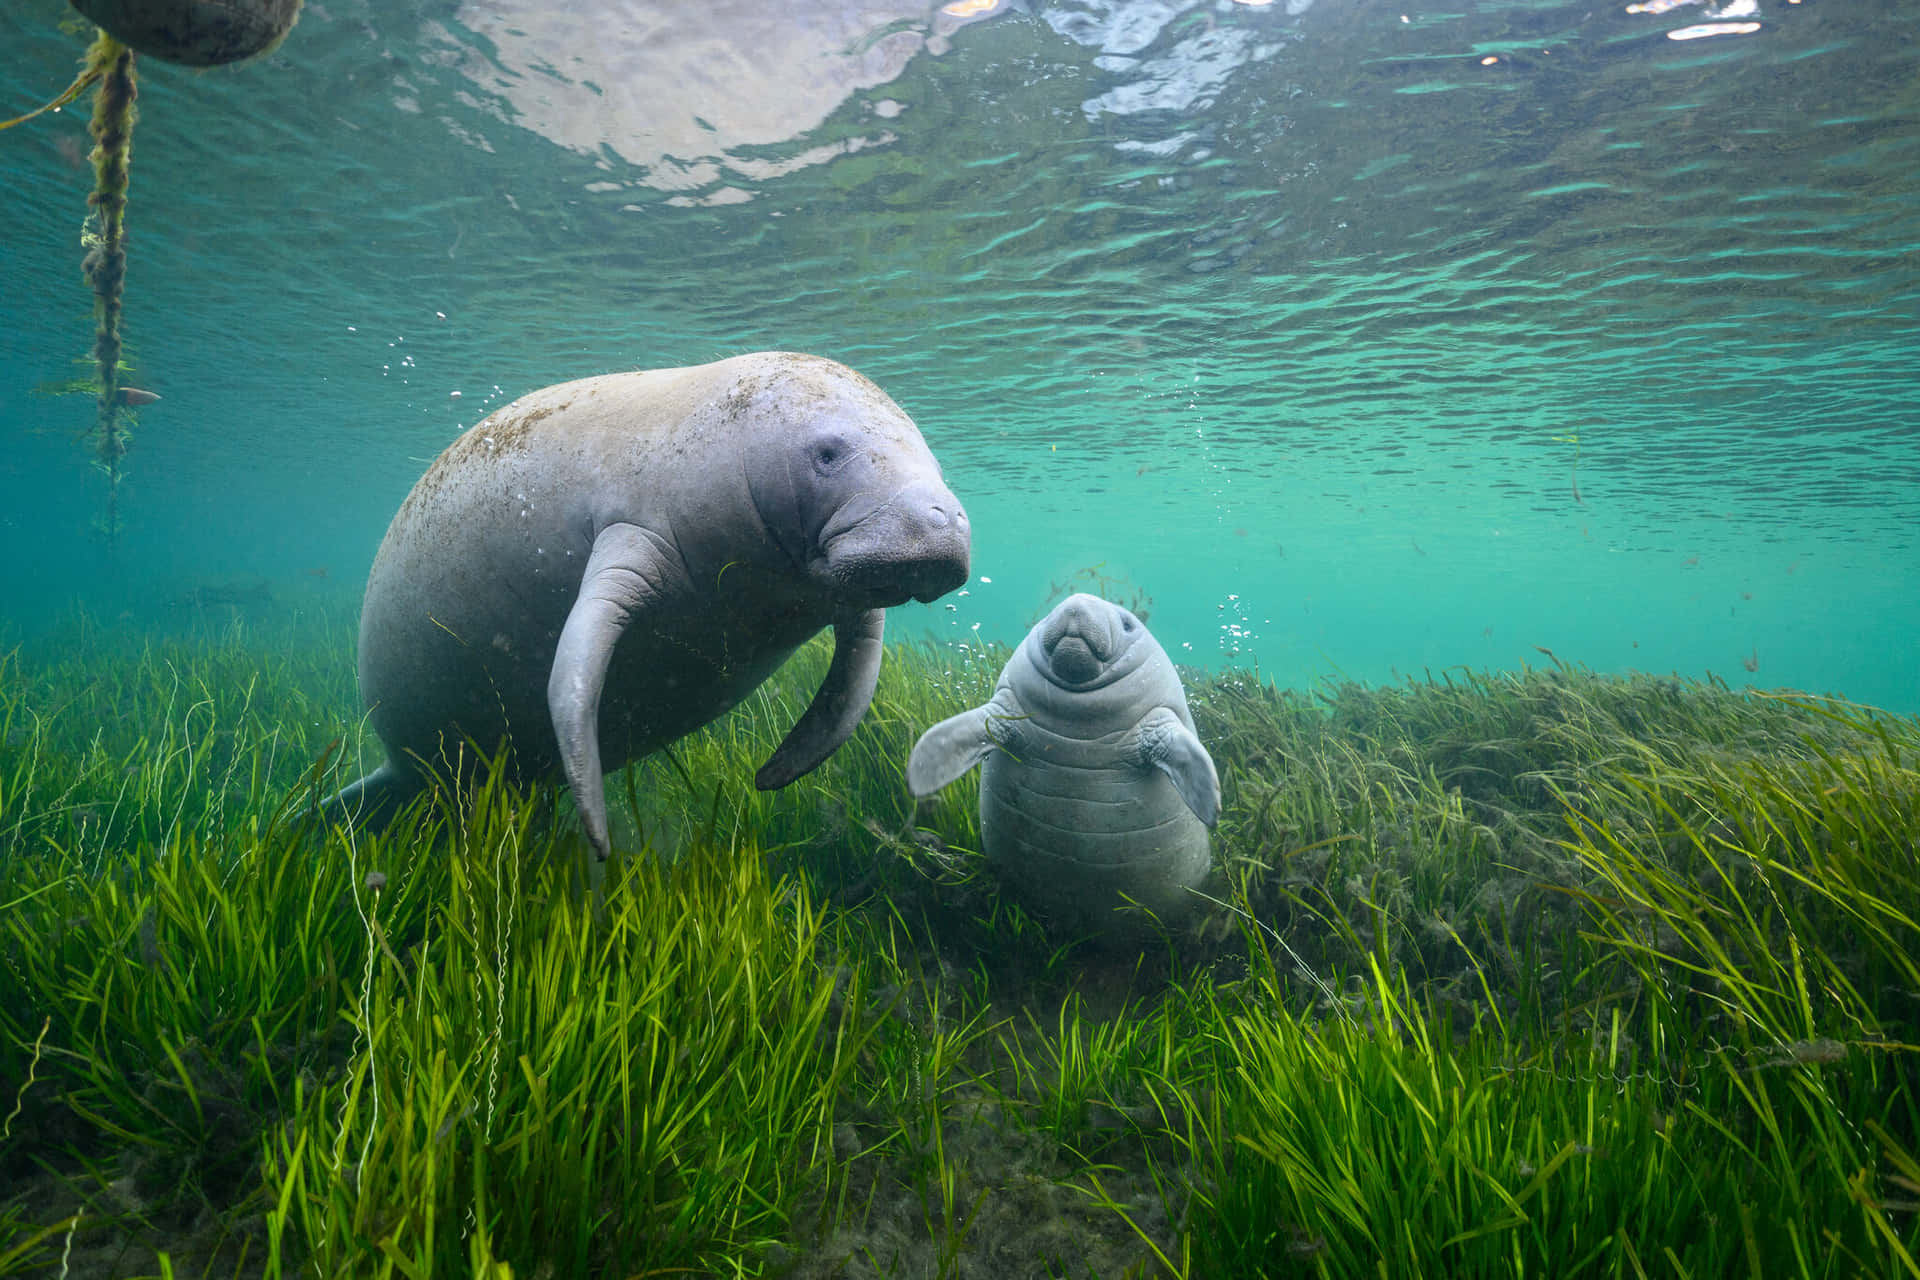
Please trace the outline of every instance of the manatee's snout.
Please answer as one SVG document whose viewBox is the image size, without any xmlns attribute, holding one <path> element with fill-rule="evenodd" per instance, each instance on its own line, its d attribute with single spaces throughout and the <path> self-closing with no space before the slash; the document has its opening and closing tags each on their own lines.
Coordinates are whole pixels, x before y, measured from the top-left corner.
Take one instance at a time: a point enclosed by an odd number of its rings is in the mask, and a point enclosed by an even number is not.
<svg viewBox="0 0 1920 1280">
<path fill-rule="evenodd" d="M 970 522 L 958 499 L 943 489 L 924 501 L 921 518 L 925 533 L 921 552 L 911 567 L 912 584 L 909 588 L 913 599 L 927 603 L 963 585 L 970 574 Z"/>
<path fill-rule="evenodd" d="M 858 518 L 857 522 L 832 538 L 827 549 L 833 575 L 846 589 L 884 605 L 912 599 L 927 603 L 966 583 L 970 570 L 970 522 L 960 502 L 944 485 L 909 486 Z"/>
<path fill-rule="evenodd" d="M 1040 641 L 1051 669 L 1060 680 L 1070 684 L 1085 683 L 1098 677 L 1120 649 L 1112 608 L 1093 598 L 1077 594 L 1058 606 L 1041 625 Z"/>
</svg>

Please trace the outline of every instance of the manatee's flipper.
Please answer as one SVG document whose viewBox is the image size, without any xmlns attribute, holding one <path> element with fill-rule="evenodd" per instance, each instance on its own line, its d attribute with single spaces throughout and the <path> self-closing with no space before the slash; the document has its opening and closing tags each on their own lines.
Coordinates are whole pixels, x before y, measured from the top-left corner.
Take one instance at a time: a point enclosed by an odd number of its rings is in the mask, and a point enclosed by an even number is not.
<svg viewBox="0 0 1920 1280">
<path fill-rule="evenodd" d="M 610 855 L 598 729 L 599 706 L 614 647 L 634 615 L 657 597 L 660 583 L 670 580 L 677 572 L 652 536 L 633 524 L 611 524 L 595 538 L 577 598 L 559 635 L 548 685 L 548 704 L 562 765 L 589 842 L 602 861 Z"/>
<path fill-rule="evenodd" d="M 1217 772 L 1209 754 L 1192 731 L 1167 707 L 1159 707 L 1142 718 L 1134 727 L 1132 746 L 1142 767 L 1156 768 L 1167 775 L 1186 804 L 1205 825 L 1212 826 L 1217 820 L 1221 804 Z"/>
<path fill-rule="evenodd" d="M 834 618 L 835 648 L 829 671 L 804 713 L 754 778 L 759 790 L 780 789 L 817 767 L 851 736 L 870 704 L 881 666 L 884 609 L 842 610 Z"/>
<path fill-rule="evenodd" d="M 418 774 L 398 769 L 389 761 L 318 805 L 318 811 L 325 820 L 336 824 L 378 830 L 387 825 L 404 805 L 424 790 L 424 783 Z"/>
<path fill-rule="evenodd" d="M 1027 714 L 1011 690 L 1001 687 L 990 702 L 948 718 L 925 731 L 911 751 L 907 767 L 907 779 L 910 792 L 916 797 L 928 796 L 954 781 L 985 760 L 996 747 L 1018 756 L 1017 734 Z"/>
</svg>

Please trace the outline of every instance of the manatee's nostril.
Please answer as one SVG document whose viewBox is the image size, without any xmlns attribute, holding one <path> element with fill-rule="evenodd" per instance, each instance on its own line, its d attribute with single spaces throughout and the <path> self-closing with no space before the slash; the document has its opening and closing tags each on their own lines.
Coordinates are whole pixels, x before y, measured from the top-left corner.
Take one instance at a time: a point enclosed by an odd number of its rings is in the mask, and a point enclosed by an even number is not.
<svg viewBox="0 0 1920 1280">
<path fill-rule="evenodd" d="M 928 521 L 933 528 L 940 529 L 952 526 L 964 531 L 968 528 L 968 521 L 963 509 L 956 505 L 950 506 L 937 502 L 928 504 Z"/>
</svg>

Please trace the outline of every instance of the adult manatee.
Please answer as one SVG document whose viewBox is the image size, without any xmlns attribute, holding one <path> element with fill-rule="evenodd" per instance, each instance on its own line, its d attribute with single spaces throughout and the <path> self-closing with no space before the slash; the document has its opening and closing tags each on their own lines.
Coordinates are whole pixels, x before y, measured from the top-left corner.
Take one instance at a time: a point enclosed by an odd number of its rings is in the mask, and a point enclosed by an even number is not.
<svg viewBox="0 0 1920 1280">
<path fill-rule="evenodd" d="M 563 772 L 594 851 L 609 854 L 602 774 L 699 728 L 736 705 L 824 625 L 835 627 L 835 649 L 828 674 L 807 709 L 754 779 L 760 789 L 780 788 L 819 765 L 848 737 L 868 707 L 881 660 L 884 608 L 912 599 L 930 601 L 966 581 L 970 554 L 969 522 L 912 420 L 874 384 L 844 365 L 810 355 L 759 352 L 696 367 L 605 375 L 548 387 L 504 407 L 461 436 L 425 472 L 395 516 L 371 570 L 360 623 L 360 690 L 389 760 L 326 803 L 335 816 L 380 822 L 425 785 L 427 770 L 469 775 L 477 757 L 508 743 L 508 767 L 523 781 Z"/>
<path fill-rule="evenodd" d="M 1216 769 L 1195 732 L 1181 682 L 1166 653 L 1132 612 L 1094 596 L 1079 593 L 1063 601 L 1027 635 L 1004 668 L 991 701 L 927 729 L 913 749 L 906 769 L 910 791 L 927 796 L 981 764 L 980 823 L 984 851 L 1016 889 L 1045 907 L 1070 916 L 1100 918 L 1129 899 L 1173 921 L 1195 906 L 1194 887 L 1209 870 L 1209 830 L 1221 806 Z"/>
</svg>

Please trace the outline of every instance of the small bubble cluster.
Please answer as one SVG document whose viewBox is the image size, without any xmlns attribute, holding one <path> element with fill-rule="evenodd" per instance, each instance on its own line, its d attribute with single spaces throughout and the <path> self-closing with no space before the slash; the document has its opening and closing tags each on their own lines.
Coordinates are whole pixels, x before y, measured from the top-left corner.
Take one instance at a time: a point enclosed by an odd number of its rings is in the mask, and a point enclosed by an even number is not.
<svg viewBox="0 0 1920 1280">
<path fill-rule="evenodd" d="M 1220 618 L 1218 642 L 1222 657 L 1234 658 L 1249 650 L 1257 637 L 1245 605 L 1238 593 L 1230 593 L 1216 608 Z"/>
</svg>

